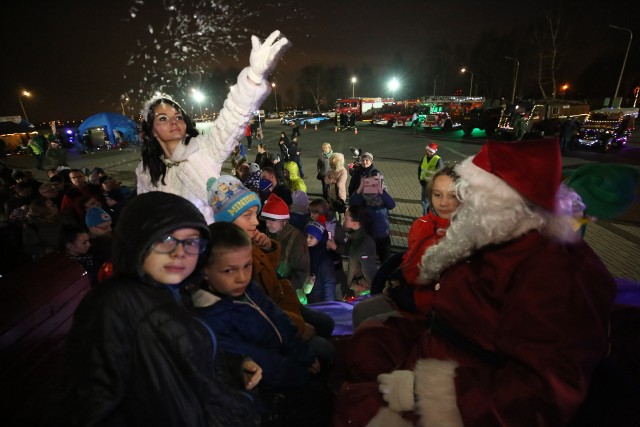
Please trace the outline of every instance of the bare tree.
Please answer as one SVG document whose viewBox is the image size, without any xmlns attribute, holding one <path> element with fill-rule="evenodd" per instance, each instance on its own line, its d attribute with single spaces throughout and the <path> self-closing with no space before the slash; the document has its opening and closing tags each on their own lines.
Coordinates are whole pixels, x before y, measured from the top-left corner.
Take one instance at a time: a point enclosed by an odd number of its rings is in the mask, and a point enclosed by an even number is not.
<svg viewBox="0 0 640 427">
<path fill-rule="evenodd" d="M 556 73 L 560 67 L 560 63 L 559 59 L 562 52 L 563 44 L 566 41 L 568 32 L 563 11 L 562 2 L 558 3 L 550 3 L 544 13 L 544 16 L 534 26 L 534 39 L 538 49 L 538 65 L 537 74 L 538 86 L 544 99 L 556 97 L 558 86 L 556 78 Z"/>
</svg>

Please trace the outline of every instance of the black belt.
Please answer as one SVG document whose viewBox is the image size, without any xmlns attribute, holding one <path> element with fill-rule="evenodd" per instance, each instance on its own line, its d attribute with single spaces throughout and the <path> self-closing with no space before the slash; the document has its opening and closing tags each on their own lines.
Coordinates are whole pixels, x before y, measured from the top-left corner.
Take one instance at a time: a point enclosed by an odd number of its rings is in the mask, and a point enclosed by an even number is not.
<svg viewBox="0 0 640 427">
<path fill-rule="evenodd" d="M 441 317 L 435 311 L 431 311 L 428 316 L 428 323 L 430 326 L 430 332 L 438 337 L 443 339 L 460 349 L 489 364 L 499 367 L 505 366 L 508 360 L 506 356 L 496 352 L 488 350 L 477 344 L 471 341 L 452 327 Z"/>
</svg>

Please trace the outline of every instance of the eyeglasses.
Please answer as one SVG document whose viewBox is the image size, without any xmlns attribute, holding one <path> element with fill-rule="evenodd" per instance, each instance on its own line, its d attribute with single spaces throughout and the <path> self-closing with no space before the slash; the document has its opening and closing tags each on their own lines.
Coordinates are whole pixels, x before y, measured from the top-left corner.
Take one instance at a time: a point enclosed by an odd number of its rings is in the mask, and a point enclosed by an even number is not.
<svg viewBox="0 0 640 427">
<path fill-rule="evenodd" d="M 200 255 L 205 251 L 207 244 L 206 240 L 197 238 L 193 239 L 187 239 L 181 240 L 169 235 L 161 238 L 151 245 L 151 249 L 156 252 L 165 254 L 174 252 L 179 244 L 181 244 L 185 253 L 192 255 Z"/>
</svg>

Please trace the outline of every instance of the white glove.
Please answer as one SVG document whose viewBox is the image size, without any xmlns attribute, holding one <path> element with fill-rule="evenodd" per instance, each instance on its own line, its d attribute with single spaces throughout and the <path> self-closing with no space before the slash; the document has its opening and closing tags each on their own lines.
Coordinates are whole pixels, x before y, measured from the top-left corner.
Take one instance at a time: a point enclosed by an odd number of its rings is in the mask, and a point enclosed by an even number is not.
<svg viewBox="0 0 640 427">
<path fill-rule="evenodd" d="M 269 35 L 262 45 L 256 36 L 251 36 L 252 48 L 250 56 L 250 68 L 248 74 L 249 79 L 259 85 L 270 73 L 274 69 L 277 62 L 287 49 L 291 47 L 291 43 L 284 37 L 278 38 L 280 35 L 280 31 L 276 30 Z"/>
<path fill-rule="evenodd" d="M 387 374 L 380 374 L 377 379 L 379 383 L 379 390 L 384 400 L 389 404 L 389 408 L 397 412 L 413 410 L 415 406 L 414 387 L 414 375 L 413 371 L 405 370 L 397 370 Z"/>
</svg>

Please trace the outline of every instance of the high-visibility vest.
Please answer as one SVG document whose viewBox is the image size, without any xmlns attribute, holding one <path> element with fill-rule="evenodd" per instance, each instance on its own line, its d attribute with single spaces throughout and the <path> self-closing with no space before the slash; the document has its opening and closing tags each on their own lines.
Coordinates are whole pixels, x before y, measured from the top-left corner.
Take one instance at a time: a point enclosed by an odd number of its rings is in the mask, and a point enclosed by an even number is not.
<svg viewBox="0 0 640 427">
<path fill-rule="evenodd" d="M 429 182 L 435 173 L 437 165 L 440 159 L 439 155 L 434 155 L 429 161 L 426 155 L 423 158 L 420 168 L 420 180 Z"/>
</svg>

